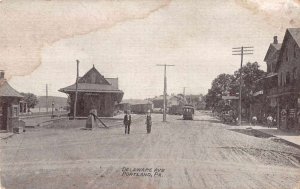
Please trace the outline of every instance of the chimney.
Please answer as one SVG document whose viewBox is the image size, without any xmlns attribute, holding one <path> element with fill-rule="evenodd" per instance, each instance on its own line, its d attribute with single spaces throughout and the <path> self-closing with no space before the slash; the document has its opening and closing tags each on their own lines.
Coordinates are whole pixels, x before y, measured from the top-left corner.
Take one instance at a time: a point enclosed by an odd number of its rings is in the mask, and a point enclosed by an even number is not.
<svg viewBox="0 0 300 189">
<path fill-rule="evenodd" d="M 278 44 L 278 41 L 277 36 L 275 36 L 273 37 L 274 41 L 273 43 L 276 44 Z"/>
<path fill-rule="evenodd" d="M 5 72 L 3 71 L 5 70 L 0 70 L 0 79 L 4 79 Z"/>
</svg>

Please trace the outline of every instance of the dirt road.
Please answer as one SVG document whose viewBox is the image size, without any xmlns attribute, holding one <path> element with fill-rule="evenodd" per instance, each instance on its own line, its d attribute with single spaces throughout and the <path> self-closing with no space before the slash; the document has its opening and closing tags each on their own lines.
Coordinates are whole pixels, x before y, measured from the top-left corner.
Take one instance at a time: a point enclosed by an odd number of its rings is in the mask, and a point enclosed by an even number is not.
<svg viewBox="0 0 300 189">
<path fill-rule="evenodd" d="M 107 129 L 97 129 L 90 131 L 78 129 L 38 128 L 5 140 L 1 140 L 1 178 L 2 186 L 6 188 L 41 188 L 45 189 L 56 188 L 132 188 L 232 188 L 300 188 L 300 149 L 275 141 L 270 138 L 261 138 L 247 135 L 234 131 L 228 130 L 228 126 L 221 124 L 208 115 L 198 113 L 195 121 L 183 121 L 180 116 L 168 116 L 168 123 L 161 123 L 162 115 L 153 115 L 154 120 L 151 134 L 146 134 L 144 120 L 138 120 L 133 123 L 130 135 L 124 135 L 124 128 L 118 127 Z"/>
</svg>

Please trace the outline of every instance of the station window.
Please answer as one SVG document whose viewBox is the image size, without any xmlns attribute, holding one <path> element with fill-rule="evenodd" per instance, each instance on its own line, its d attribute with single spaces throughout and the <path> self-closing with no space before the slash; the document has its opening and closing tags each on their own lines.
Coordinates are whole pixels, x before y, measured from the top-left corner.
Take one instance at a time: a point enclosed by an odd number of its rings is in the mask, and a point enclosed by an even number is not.
<svg viewBox="0 0 300 189">
<path fill-rule="evenodd" d="M 19 113 L 18 105 L 13 105 L 12 108 L 12 117 L 18 117 L 18 111 Z"/>
</svg>

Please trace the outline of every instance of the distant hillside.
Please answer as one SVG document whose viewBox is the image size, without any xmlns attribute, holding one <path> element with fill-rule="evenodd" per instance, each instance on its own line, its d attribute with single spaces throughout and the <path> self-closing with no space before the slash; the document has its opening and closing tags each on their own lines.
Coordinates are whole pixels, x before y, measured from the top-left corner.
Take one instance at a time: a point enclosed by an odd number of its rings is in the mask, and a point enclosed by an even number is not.
<svg viewBox="0 0 300 189">
<path fill-rule="evenodd" d="M 67 99 L 68 98 L 64 97 L 48 96 L 48 107 L 51 107 L 52 105 L 52 101 L 54 102 L 54 106 L 57 107 L 64 107 L 68 105 L 67 103 Z M 46 96 L 39 96 L 38 99 L 39 103 L 34 107 L 42 107 L 40 108 L 46 107 Z"/>
</svg>

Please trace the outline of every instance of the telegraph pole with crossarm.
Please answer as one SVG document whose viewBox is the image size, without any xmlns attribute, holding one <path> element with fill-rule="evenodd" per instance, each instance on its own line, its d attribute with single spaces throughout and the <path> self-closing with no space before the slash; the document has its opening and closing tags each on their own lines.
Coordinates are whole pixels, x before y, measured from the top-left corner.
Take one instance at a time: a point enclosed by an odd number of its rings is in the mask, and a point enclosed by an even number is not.
<svg viewBox="0 0 300 189">
<path fill-rule="evenodd" d="M 252 55 L 254 50 L 252 46 L 244 47 L 243 45 L 242 47 L 238 47 L 232 48 L 232 55 L 237 55 L 241 56 L 240 70 L 239 77 L 239 110 L 238 125 L 241 125 L 242 113 L 242 73 L 243 59 L 244 55 Z"/>
</svg>

